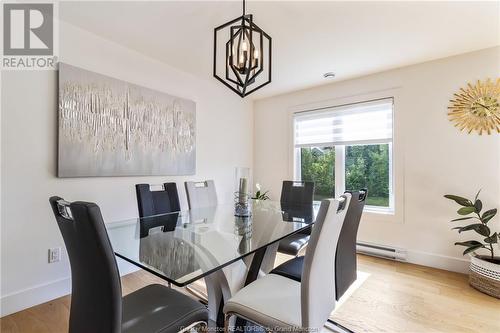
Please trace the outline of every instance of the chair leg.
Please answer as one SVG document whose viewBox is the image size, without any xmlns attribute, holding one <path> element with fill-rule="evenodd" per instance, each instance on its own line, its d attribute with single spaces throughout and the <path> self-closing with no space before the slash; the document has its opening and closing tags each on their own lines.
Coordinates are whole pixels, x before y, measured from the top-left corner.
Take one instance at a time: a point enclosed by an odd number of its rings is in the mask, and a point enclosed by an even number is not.
<svg viewBox="0 0 500 333">
<path fill-rule="evenodd" d="M 229 323 L 230 319 L 232 316 L 232 314 L 231 313 L 228 313 L 224 314 L 224 331 L 225 333 L 229 333 Z"/>
<path fill-rule="evenodd" d="M 207 333 L 208 331 L 208 324 L 204 322 L 199 325 L 198 324 L 198 328 L 197 331 L 201 333 Z"/>
<path fill-rule="evenodd" d="M 255 321 L 249 319 L 237 313 L 233 312 L 229 312 L 229 313 L 224 314 L 224 331 L 225 333 L 229 333 L 230 331 L 230 321 L 231 317 L 235 316 L 237 321 L 240 318 L 248 323 L 249 322 L 253 324 L 254 325 L 261 327 L 265 332 L 270 333 L 274 333 L 273 329 L 266 327 L 259 323 Z M 239 326 L 237 322 L 234 328 L 231 332 L 240 332 L 241 327 Z"/>
</svg>

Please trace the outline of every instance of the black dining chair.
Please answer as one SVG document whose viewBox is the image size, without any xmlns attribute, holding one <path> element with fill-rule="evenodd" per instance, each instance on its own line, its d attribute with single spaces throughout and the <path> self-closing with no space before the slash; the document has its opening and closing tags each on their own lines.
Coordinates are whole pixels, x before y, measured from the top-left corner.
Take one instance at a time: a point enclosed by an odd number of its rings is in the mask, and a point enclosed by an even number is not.
<svg viewBox="0 0 500 333">
<path fill-rule="evenodd" d="M 167 227 L 165 224 L 162 229 L 165 232 L 174 230 L 176 224 L 173 220 L 174 216 L 154 218 L 155 215 L 165 214 L 180 211 L 180 204 L 176 182 L 163 183 L 160 190 L 152 190 L 152 185 L 148 184 L 136 184 L 136 192 L 138 205 L 139 215 L 141 218 L 141 230 L 144 231 L 146 225 L 165 222 L 163 221 L 170 220 Z M 195 286 L 186 286 L 186 290 L 196 297 L 203 301 L 207 302 L 207 295 L 202 290 L 198 290 Z M 191 208 L 191 202 L 189 199 L 189 192 L 187 192 L 188 196 L 188 203 Z M 169 288 L 171 286 L 169 282 L 168 284 Z M 144 232 L 140 235 L 144 236 Z"/>
<path fill-rule="evenodd" d="M 164 332 L 172 333 L 187 330 L 196 326 L 205 327 L 208 320 L 208 312 L 205 306 L 187 296 L 159 284 L 152 284 L 122 297 L 120 277 L 115 256 L 107 234 L 100 210 L 96 204 L 87 202 L 76 202 L 70 203 L 54 195 L 49 201 L 65 243 L 71 267 L 72 287 L 69 327 L 69 333 L 76 333 Z"/>
<path fill-rule="evenodd" d="M 280 199 L 280 203 L 285 206 L 291 206 L 310 205 L 313 203 L 313 199 L 315 184 L 314 182 L 306 181 L 283 181 L 281 195 Z"/>
<path fill-rule="evenodd" d="M 141 218 L 139 225 L 140 234 L 140 238 L 144 238 L 148 236 L 153 232 L 157 231 L 166 232 L 173 232 L 178 225 L 179 221 L 180 212 L 174 212 L 169 214 L 157 215 L 146 217 Z"/>
<path fill-rule="evenodd" d="M 336 296 L 338 300 L 357 278 L 357 268 L 356 245 L 357 234 L 367 195 L 367 189 L 362 189 L 359 191 L 345 191 L 351 194 L 351 198 L 340 234 L 336 249 L 335 276 Z M 302 278 L 304 257 L 296 257 L 276 267 L 270 273 L 280 275 L 300 282 Z"/>
<path fill-rule="evenodd" d="M 312 206 L 314 191 L 314 182 L 300 181 L 283 181 L 280 201 L 282 210 L 285 211 L 299 207 L 305 207 Z M 307 244 L 309 240 L 311 232 L 311 228 L 307 229 L 283 239 L 279 244 L 278 251 L 285 254 L 290 255 L 297 256 L 300 252 Z"/>
<path fill-rule="evenodd" d="M 180 206 L 178 193 L 176 183 L 172 182 L 162 184 L 160 190 L 151 190 L 151 184 L 136 184 L 136 192 L 139 214 L 140 217 L 144 217 L 161 214 L 180 211 Z"/>
</svg>

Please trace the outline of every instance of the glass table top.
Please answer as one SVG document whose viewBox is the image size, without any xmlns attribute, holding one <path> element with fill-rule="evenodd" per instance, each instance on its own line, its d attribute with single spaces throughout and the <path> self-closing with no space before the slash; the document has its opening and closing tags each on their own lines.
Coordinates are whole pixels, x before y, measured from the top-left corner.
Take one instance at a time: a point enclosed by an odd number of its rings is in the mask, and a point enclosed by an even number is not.
<svg viewBox="0 0 500 333">
<path fill-rule="evenodd" d="M 213 272 L 307 227 L 315 221 L 319 205 L 282 207 L 279 202 L 265 201 L 257 201 L 252 204 L 252 215 L 248 217 L 234 217 L 234 205 L 221 205 L 141 218 L 137 218 L 107 223 L 106 228 L 114 251 L 116 255 L 178 286 L 185 286 Z"/>
</svg>

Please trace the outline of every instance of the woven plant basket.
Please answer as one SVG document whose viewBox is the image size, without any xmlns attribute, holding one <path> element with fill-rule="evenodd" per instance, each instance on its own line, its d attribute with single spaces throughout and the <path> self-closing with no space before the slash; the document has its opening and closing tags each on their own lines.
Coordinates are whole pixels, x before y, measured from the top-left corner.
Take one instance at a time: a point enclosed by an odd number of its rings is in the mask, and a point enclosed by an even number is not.
<svg viewBox="0 0 500 333">
<path fill-rule="evenodd" d="M 496 264 L 482 259 L 476 256 L 471 256 L 471 259 L 469 275 L 469 284 L 474 288 L 484 293 L 497 298 L 500 299 L 500 264 Z"/>
</svg>

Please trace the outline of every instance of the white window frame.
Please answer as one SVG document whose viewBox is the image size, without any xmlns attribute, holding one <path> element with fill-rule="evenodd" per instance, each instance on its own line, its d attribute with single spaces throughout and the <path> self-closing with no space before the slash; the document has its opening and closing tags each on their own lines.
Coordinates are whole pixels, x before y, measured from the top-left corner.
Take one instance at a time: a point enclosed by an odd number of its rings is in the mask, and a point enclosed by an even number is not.
<svg viewBox="0 0 500 333">
<path fill-rule="evenodd" d="M 359 104 L 381 99 L 392 99 L 393 131 L 392 139 L 388 142 L 377 141 L 361 144 L 364 145 L 369 145 L 388 144 L 389 162 L 389 206 L 385 207 L 369 205 L 365 205 L 364 210 L 366 212 L 380 214 L 395 215 L 395 191 L 394 186 L 395 182 L 394 163 L 394 128 L 395 96 L 373 99 L 369 100 L 362 100 L 345 104 L 341 104 L 342 106 Z M 335 149 L 335 166 L 334 170 L 335 190 L 335 196 L 337 197 L 344 193 L 346 189 L 345 182 L 345 147 L 350 145 L 324 145 L 318 144 L 318 147 L 331 147 Z M 295 120 L 292 113 L 292 133 L 293 137 L 292 148 L 294 150 L 293 155 L 293 169 L 294 179 L 301 180 L 301 169 L 300 148 L 295 146 Z M 327 107 L 330 108 L 334 108 L 341 105 L 338 104 Z M 302 112 L 313 111 L 313 109 L 299 111 Z"/>
</svg>

